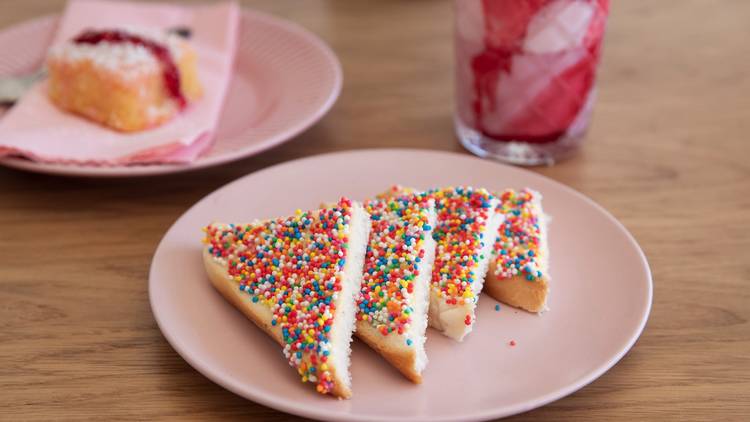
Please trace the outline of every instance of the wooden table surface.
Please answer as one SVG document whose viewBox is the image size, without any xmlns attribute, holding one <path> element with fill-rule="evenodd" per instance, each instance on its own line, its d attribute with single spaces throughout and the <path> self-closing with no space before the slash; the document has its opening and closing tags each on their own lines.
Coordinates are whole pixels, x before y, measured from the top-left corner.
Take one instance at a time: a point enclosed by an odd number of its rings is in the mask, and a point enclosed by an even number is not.
<svg viewBox="0 0 750 422">
<path fill-rule="evenodd" d="M 240 398 L 207 380 L 183 361 L 163 339 L 152 316 L 147 297 L 147 276 L 152 254 L 162 235 L 180 214 L 201 197 L 237 177 L 285 160 L 331 151 L 372 147 L 417 147 L 463 152 L 452 133 L 451 2 L 438 0 L 342 1 L 266 0 L 245 4 L 299 22 L 329 42 L 342 61 L 346 81 L 339 101 L 320 123 L 283 146 L 235 163 L 195 173 L 131 180 L 96 180 L 49 177 L 0 168 L 0 419 L 215 419 L 221 417 L 285 420 L 291 417 Z M 571 396 L 510 420 L 750 420 L 750 105 L 750 1 L 630 0 L 613 2 L 593 124 L 585 146 L 578 156 L 552 167 L 532 169 L 585 193 L 618 217 L 641 244 L 652 266 L 655 288 L 652 314 L 642 337 L 622 361 L 596 381 Z M 6 0 L 0 3 L 0 28 L 61 9 L 63 1 Z"/>
</svg>

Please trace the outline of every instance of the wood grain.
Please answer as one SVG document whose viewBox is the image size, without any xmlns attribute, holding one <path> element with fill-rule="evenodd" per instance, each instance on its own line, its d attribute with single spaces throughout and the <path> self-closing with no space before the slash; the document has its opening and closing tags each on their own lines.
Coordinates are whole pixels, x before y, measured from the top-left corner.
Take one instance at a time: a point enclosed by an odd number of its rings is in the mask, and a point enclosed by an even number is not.
<svg viewBox="0 0 750 422">
<path fill-rule="evenodd" d="M 138 180 L 91 180 L 58 178 L 0 169 L 0 420 L 219 419 L 288 420 L 288 416 L 233 395 L 202 377 L 175 354 L 156 328 L 147 299 L 147 274 L 152 253 L 168 226 L 196 200 L 237 177 L 281 161 L 324 152 L 365 147 L 412 147 L 462 151 L 452 134 L 451 2 L 438 0 L 326 1 L 264 0 L 245 4 L 299 22 L 329 42 L 342 60 L 346 80 L 340 100 L 320 123 L 285 145 L 249 159 L 196 173 Z M 742 0 L 631 0 L 613 2 L 600 79 L 598 104 L 585 148 L 576 157 L 552 167 L 534 169 L 590 196 L 618 217 L 637 237 L 651 263 L 655 282 L 654 306 L 647 329 L 632 351 L 614 368 L 578 393 L 510 420 L 749 420 L 750 412 L 750 144 L 750 2 Z M 0 27 L 61 10 L 63 1 L 6 0 L 0 4 Z"/>
</svg>

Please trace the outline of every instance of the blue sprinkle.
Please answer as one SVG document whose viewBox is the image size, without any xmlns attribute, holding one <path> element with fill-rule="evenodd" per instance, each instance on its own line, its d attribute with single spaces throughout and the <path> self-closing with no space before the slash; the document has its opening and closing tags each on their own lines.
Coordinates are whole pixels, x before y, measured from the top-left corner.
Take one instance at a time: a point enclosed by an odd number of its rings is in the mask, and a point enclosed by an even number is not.
<svg viewBox="0 0 750 422">
<path fill-rule="evenodd" d="M 498 311 L 500 311 L 501 308 L 499 304 L 496 304 L 495 306 L 495 310 Z"/>
<path fill-rule="evenodd" d="M 257 296 L 253 296 L 252 298 L 252 302 L 256 303 L 258 302 L 258 298 Z"/>
<path fill-rule="evenodd" d="M 411 339 L 407 339 L 406 342 L 407 346 L 411 346 L 413 342 L 412 341 Z"/>
</svg>

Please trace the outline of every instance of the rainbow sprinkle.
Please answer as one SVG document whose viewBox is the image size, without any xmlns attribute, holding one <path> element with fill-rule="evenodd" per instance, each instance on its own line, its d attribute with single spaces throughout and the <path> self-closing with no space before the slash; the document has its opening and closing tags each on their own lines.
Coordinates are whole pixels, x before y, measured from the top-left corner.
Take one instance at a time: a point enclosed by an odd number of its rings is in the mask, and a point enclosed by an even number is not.
<svg viewBox="0 0 750 422">
<path fill-rule="evenodd" d="M 414 290 L 414 281 L 419 275 L 420 264 L 425 257 L 425 236 L 429 236 L 432 229 L 429 223 L 430 211 L 434 203 L 422 197 L 404 196 L 366 202 L 365 207 L 371 218 L 371 230 L 365 258 L 363 281 L 357 303 L 359 310 L 357 317 L 358 321 L 368 321 L 384 336 L 394 332 L 402 336 L 408 329 L 412 321 L 411 313 L 415 311 L 410 305 L 410 297 Z M 406 339 L 406 344 L 411 347 L 412 339 Z"/>
<path fill-rule="evenodd" d="M 485 189 L 468 187 L 450 187 L 442 189 L 434 189 L 424 192 L 423 197 L 434 200 L 437 213 L 437 221 L 433 236 L 437 243 L 431 282 L 433 294 L 442 299 L 449 305 L 463 305 L 467 303 L 476 303 L 479 292 L 474 291 L 472 283 L 480 271 L 479 264 L 484 258 L 482 251 L 485 245 L 484 233 L 491 217 L 495 215 L 499 200 Z M 412 193 L 413 189 L 395 185 L 377 198 L 399 197 Z M 463 322 L 467 326 L 471 326 L 475 320 L 471 314 L 466 314 Z"/>
<path fill-rule="evenodd" d="M 471 284 L 475 277 L 480 262 L 485 257 L 480 253 L 484 246 L 483 234 L 490 218 L 495 212 L 495 199 L 487 190 L 468 187 L 448 188 L 428 192 L 434 200 L 437 212 L 437 223 L 433 236 L 437 243 L 436 254 L 432 278 L 433 288 L 437 290 L 438 297 L 445 298 L 446 304 L 461 305 L 468 301 L 476 301 L 478 292 L 474 292 Z M 467 314 L 465 323 L 470 326 L 472 317 Z"/>
<path fill-rule="evenodd" d="M 499 228 L 499 235 L 494 245 L 494 252 L 496 256 L 496 265 L 495 274 L 500 278 L 508 279 L 521 274 L 529 281 L 535 281 L 544 276 L 540 263 L 541 229 L 541 216 L 535 204 L 539 199 L 539 194 L 529 189 L 518 191 L 507 189 L 500 196 L 501 201 L 497 211 L 505 214 L 505 220 Z"/>
<path fill-rule="evenodd" d="M 330 335 L 338 294 L 342 287 L 342 272 L 347 256 L 347 234 L 351 215 L 352 202 L 342 197 L 336 207 L 322 210 L 303 212 L 298 210 L 295 216 L 246 225 L 209 226 L 205 229 L 208 252 L 216 258 L 226 260 L 230 276 L 237 282 L 239 290 L 248 294 L 252 302 L 267 305 L 273 313 L 271 324 L 280 327 L 284 343 L 284 353 L 290 364 L 298 370 L 303 382 L 316 382 L 318 392 L 327 393 L 333 389 L 333 379 L 327 363 L 331 348 Z"/>
</svg>

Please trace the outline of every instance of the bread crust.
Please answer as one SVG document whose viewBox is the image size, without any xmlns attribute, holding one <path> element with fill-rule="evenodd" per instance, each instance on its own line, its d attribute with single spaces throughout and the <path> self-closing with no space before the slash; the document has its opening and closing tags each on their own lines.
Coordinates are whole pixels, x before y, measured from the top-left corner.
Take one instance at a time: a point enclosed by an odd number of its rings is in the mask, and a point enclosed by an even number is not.
<svg viewBox="0 0 750 422">
<path fill-rule="evenodd" d="M 484 286 L 484 291 L 495 299 L 508 305 L 523 309 L 531 312 L 538 313 L 546 310 L 546 304 L 549 287 L 549 282 L 546 276 L 541 277 L 533 281 L 527 280 L 523 273 L 510 278 L 501 278 L 496 275 L 496 259 L 492 259 Z"/>
<path fill-rule="evenodd" d="M 267 334 L 283 347 L 285 346 L 280 326 L 271 326 L 272 312 L 268 307 L 260 303 L 252 302 L 247 294 L 240 291 L 236 282 L 228 277 L 227 261 L 213 257 L 205 247 L 203 253 L 203 260 L 206 271 L 212 284 L 222 296 Z M 351 389 L 346 386 L 338 373 L 338 368 L 331 364 L 329 369 L 334 385 L 330 393 L 339 398 L 349 399 L 352 394 Z"/>
<path fill-rule="evenodd" d="M 380 354 L 392 365 L 402 373 L 409 380 L 417 384 L 422 383 L 422 375 L 415 370 L 417 357 L 415 347 L 406 345 L 406 336 L 393 333 L 384 336 L 369 321 L 357 321 L 356 336 L 363 341 Z"/>
</svg>

